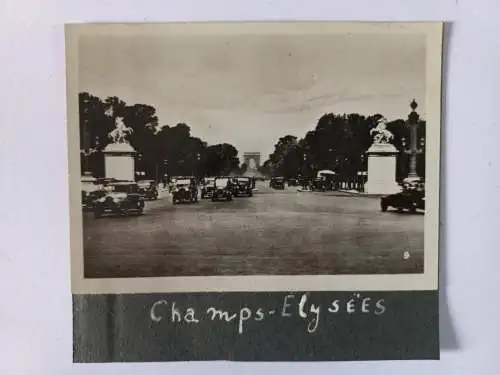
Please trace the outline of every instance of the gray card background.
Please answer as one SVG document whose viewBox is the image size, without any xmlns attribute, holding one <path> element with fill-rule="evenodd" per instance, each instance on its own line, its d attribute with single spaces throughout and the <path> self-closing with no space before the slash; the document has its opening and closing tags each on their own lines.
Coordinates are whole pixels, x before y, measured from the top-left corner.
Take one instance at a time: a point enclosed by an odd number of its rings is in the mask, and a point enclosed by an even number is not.
<svg viewBox="0 0 500 375">
<path fill-rule="evenodd" d="M 74 295 L 74 362 L 125 362 L 215 360 L 254 361 L 306 361 L 432 359 L 439 359 L 438 314 L 438 293 L 434 291 L 414 292 L 376 292 L 364 293 L 358 297 L 348 292 L 322 292 L 310 293 L 304 310 L 308 311 L 311 303 L 321 307 L 317 329 L 312 333 L 307 332 L 307 321 L 298 315 L 298 305 L 303 293 L 241 293 L 90 295 Z M 238 334 L 239 316 L 229 323 L 213 320 L 203 313 L 211 306 L 238 314 L 242 307 L 247 307 L 254 312 L 260 307 L 266 311 L 275 310 L 275 315 L 268 315 L 260 322 L 248 320 L 243 324 L 243 334 Z M 200 323 L 173 323 L 165 319 L 158 323 L 150 319 L 150 309 L 155 302 L 163 299 L 169 302 L 169 306 L 156 309 L 162 312 L 171 311 L 170 306 L 174 301 L 180 310 L 192 306 Z M 383 299 L 386 309 L 382 315 L 365 314 L 360 311 L 360 299 L 370 297 L 372 301 Z M 356 313 L 348 314 L 345 307 L 335 314 L 328 313 L 327 309 L 333 300 L 339 299 L 347 302 L 353 298 L 357 301 Z M 286 301 L 291 305 L 287 310 L 292 316 L 281 317 L 285 296 L 294 294 Z"/>
</svg>

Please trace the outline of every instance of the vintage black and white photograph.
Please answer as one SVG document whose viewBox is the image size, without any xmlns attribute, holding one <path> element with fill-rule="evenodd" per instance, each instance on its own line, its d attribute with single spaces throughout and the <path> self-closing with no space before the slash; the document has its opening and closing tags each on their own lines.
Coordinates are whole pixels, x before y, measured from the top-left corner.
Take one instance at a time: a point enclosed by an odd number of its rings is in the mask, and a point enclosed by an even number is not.
<svg viewBox="0 0 500 375">
<path fill-rule="evenodd" d="M 74 292 L 224 291 L 234 290 L 437 289 L 441 87 L 441 23 L 278 23 L 244 23 L 67 25 L 68 105 L 68 136 L 70 167 L 72 280 Z"/>
</svg>

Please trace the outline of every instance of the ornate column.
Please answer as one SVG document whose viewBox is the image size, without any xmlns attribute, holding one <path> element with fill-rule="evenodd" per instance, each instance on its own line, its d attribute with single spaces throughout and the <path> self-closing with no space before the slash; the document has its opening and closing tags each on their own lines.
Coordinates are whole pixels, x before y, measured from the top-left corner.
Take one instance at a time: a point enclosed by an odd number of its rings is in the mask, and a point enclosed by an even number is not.
<svg viewBox="0 0 500 375">
<path fill-rule="evenodd" d="M 418 132 L 419 116 L 415 109 L 419 106 L 413 98 L 410 106 L 412 110 L 408 116 L 407 125 L 410 129 L 410 145 L 409 150 L 405 151 L 410 156 L 409 161 L 409 171 L 408 178 L 415 179 L 419 177 L 417 173 L 417 155 L 423 151 L 418 147 Z"/>
</svg>

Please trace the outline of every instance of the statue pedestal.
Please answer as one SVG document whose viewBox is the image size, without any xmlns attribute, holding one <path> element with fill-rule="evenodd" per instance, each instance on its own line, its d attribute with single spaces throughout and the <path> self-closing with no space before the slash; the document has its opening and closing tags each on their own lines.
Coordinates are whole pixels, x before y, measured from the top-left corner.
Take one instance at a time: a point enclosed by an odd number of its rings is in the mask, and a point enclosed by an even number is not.
<svg viewBox="0 0 500 375">
<path fill-rule="evenodd" d="M 367 152 L 368 158 L 368 179 L 364 189 L 366 194 L 381 194 L 379 195 L 393 194 L 401 191 L 401 187 L 396 182 L 396 162 L 398 151 L 392 144 L 386 143 L 374 143 Z"/>
<path fill-rule="evenodd" d="M 97 180 L 98 179 L 94 178 L 90 172 L 84 172 L 82 176 L 81 177 L 81 190 L 84 191 L 92 191 L 96 189 L 96 185 L 95 184 Z"/>
<path fill-rule="evenodd" d="M 114 178 L 118 180 L 135 181 L 135 156 L 136 152 L 132 146 L 128 143 L 111 143 L 103 150 L 105 166 L 105 174 L 106 178 Z"/>
</svg>

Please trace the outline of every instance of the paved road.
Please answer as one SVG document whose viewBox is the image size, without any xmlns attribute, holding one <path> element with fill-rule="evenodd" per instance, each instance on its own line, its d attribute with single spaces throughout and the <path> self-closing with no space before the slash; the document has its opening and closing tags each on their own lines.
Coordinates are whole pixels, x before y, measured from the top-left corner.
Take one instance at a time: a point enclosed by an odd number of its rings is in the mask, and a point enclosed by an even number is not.
<svg viewBox="0 0 500 375">
<path fill-rule="evenodd" d="M 173 205 L 168 195 L 156 201 L 147 203 L 144 215 L 119 218 L 94 219 L 90 214 L 84 214 L 85 277 L 126 277 L 273 274 L 287 275 L 308 274 L 341 274 L 410 273 L 423 272 L 424 215 L 379 211 L 379 199 L 371 197 L 353 197 L 306 192 L 297 192 L 295 188 L 288 188 L 284 191 L 276 191 L 260 185 L 259 190 L 252 198 L 237 198 L 231 202 L 213 202 L 204 199 L 197 204 Z M 409 251 L 409 259 L 402 256 Z"/>
</svg>

